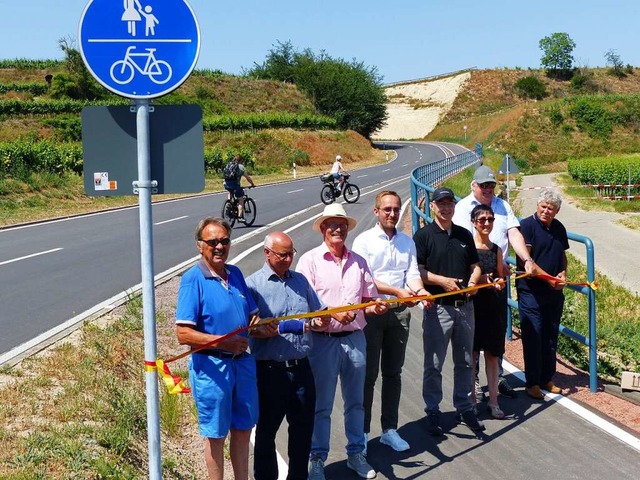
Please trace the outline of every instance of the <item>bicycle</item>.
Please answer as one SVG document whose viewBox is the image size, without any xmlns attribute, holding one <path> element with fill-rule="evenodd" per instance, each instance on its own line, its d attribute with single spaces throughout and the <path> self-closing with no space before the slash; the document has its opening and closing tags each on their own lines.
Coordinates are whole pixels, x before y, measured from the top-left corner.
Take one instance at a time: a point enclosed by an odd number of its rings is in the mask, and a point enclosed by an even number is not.
<svg viewBox="0 0 640 480">
<path fill-rule="evenodd" d="M 228 191 L 229 195 L 228 199 L 224 202 L 222 210 L 222 218 L 225 220 L 233 227 L 239 218 L 238 210 L 240 197 L 236 197 L 232 191 Z M 255 221 L 257 211 L 255 201 L 246 194 L 244 196 L 244 226 L 251 226 Z"/>
<path fill-rule="evenodd" d="M 163 84 L 169 81 L 172 75 L 172 70 L 170 65 L 165 61 L 156 59 L 154 53 L 156 48 L 147 48 L 147 53 L 134 53 L 135 46 L 131 46 L 127 48 L 124 59 L 117 61 L 111 66 L 110 73 L 112 80 L 119 84 L 128 84 L 133 79 L 136 70 L 142 74 L 148 76 L 150 80 L 157 84 Z M 133 57 L 140 57 L 147 58 L 143 69 L 134 61 Z"/>
<path fill-rule="evenodd" d="M 360 190 L 358 186 L 347 181 L 351 175 L 343 173 L 344 181 L 342 188 L 340 188 L 339 184 L 334 178 L 332 174 L 323 174 L 320 178 L 323 183 L 325 183 L 321 191 L 321 200 L 325 205 L 329 205 L 342 195 L 347 203 L 356 203 L 360 196 Z"/>
</svg>

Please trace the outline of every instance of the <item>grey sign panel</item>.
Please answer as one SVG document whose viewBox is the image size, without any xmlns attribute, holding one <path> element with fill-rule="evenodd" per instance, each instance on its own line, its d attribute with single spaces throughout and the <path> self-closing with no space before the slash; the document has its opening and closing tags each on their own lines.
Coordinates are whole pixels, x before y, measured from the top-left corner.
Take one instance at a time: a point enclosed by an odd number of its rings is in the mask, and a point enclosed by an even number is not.
<svg viewBox="0 0 640 480">
<path fill-rule="evenodd" d="M 95 106 L 84 108 L 82 112 L 82 136 L 84 160 L 84 185 L 86 194 L 92 196 L 131 195 L 133 191 L 132 183 L 138 179 L 136 120 L 136 111 L 128 106 Z M 196 105 L 157 105 L 149 115 L 150 133 L 151 181 L 157 181 L 157 187 L 153 193 L 191 193 L 203 191 L 205 182 L 204 173 L 204 146 L 201 108 Z"/>
</svg>

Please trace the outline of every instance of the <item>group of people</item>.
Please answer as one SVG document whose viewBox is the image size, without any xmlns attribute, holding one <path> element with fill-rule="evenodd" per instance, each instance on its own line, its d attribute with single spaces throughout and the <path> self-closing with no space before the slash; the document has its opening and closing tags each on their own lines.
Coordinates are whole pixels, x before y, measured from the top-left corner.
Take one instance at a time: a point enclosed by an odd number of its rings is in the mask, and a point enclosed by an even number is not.
<svg viewBox="0 0 640 480">
<path fill-rule="evenodd" d="M 312 226 L 322 237 L 321 245 L 301 255 L 294 272 L 291 268 L 296 252 L 292 238 L 283 232 L 271 232 L 264 240 L 265 265 L 245 280 L 239 269 L 226 263 L 231 243 L 231 229 L 222 218 L 204 218 L 195 230 L 196 247 L 202 255 L 198 263 L 182 276 L 176 311 L 178 342 L 191 347 L 190 378 L 201 434 L 205 439 L 205 457 L 210 479 L 223 479 L 223 444 L 228 435 L 235 479 L 248 479 L 249 437 L 255 425 L 254 479 L 276 480 L 279 472 L 274 439 L 285 417 L 288 423 L 288 479 L 322 480 L 330 446 L 331 418 L 338 380 L 341 386 L 348 467 L 362 478 L 376 478 L 376 472 L 367 459 L 367 443 L 371 425 L 375 383 L 381 373 L 380 442 L 399 452 L 409 450 L 411 445 L 397 432 L 403 368 L 411 318 L 410 308 L 419 302 L 423 310 L 424 379 L 423 384 L 427 431 L 434 435 L 442 435 L 439 405 L 442 399 L 442 367 L 450 340 L 455 364 L 453 402 L 461 421 L 474 431 L 485 429 L 474 407 L 474 354 L 484 349 L 490 398 L 489 405 L 493 418 L 505 417 L 497 402 L 499 357 L 504 353 L 506 299 L 503 295 L 507 243 L 491 238 L 496 230 L 503 228 L 518 256 L 520 267 L 533 275 L 517 281 L 528 297 L 521 307 L 528 394 L 543 399 L 541 388 L 557 393 L 551 379 L 555 370 L 555 336 L 548 320 L 558 321 L 563 307 L 557 308 L 566 272 L 566 232 L 554 217 L 561 205 L 558 195 L 543 191 L 536 214 L 513 227 L 511 209 L 487 195 L 470 201 L 469 229 L 452 221 L 464 200 L 457 205 L 452 191 L 443 187 L 434 191 L 429 204 L 435 221 L 416 232 L 413 239 L 398 230 L 402 200 L 395 191 L 382 191 L 375 197 L 375 226 L 356 237 L 350 250 L 345 241 L 357 223 L 340 204 L 329 204 Z M 474 178 L 472 195 L 491 190 L 486 179 L 486 167 L 480 167 Z M 494 284 L 475 295 L 476 291 L 454 292 L 483 283 Z M 556 281 L 541 281 L 532 276 L 539 272 L 553 276 Z M 301 315 L 300 319 L 277 321 L 279 317 Z M 355 309 L 338 308 L 350 305 L 361 305 Z M 537 368 L 527 366 L 537 361 Z"/>
</svg>

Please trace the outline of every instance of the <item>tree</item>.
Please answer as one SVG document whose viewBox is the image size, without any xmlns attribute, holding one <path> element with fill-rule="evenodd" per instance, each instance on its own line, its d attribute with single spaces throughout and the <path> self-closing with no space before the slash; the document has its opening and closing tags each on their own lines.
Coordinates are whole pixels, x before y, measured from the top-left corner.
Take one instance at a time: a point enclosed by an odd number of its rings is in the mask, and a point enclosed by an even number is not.
<svg viewBox="0 0 640 480">
<path fill-rule="evenodd" d="M 544 54 L 541 59 L 541 65 L 547 69 L 547 75 L 554 77 L 569 77 L 573 66 L 573 60 L 572 52 L 576 46 L 575 42 L 571 39 L 567 33 L 554 33 L 549 37 L 545 37 L 539 41 L 539 46 Z"/>
<path fill-rule="evenodd" d="M 611 75 L 621 78 L 626 77 L 627 75 L 624 70 L 624 64 L 620 56 L 614 49 L 610 49 L 604 54 L 607 64 L 611 67 L 608 72 Z"/>
<path fill-rule="evenodd" d="M 321 113 L 334 117 L 340 127 L 354 130 L 368 138 L 383 125 L 387 117 L 386 102 L 382 80 L 375 67 L 368 67 L 354 59 L 350 62 L 340 59 L 334 59 L 323 51 L 316 55 L 309 49 L 299 52 L 294 49 L 290 42 L 279 43 L 270 51 L 264 63 L 255 66 L 245 74 L 259 78 L 293 82 L 312 99 L 315 106 Z"/>
<path fill-rule="evenodd" d="M 54 76 L 51 83 L 50 94 L 53 98 L 62 98 L 66 97 L 78 100 L 93 100 L 105 98 L 107 95 L 105 88 L 98 84 L 93 78 L 87 69 L 78 50 L 74 48 L 74 44 L 73 40 L 66 38 L 61 38 L 58 42 L 61 49 L 65 55 L 64 63 L 67 73 L 61 73 Z"/>
</svg>

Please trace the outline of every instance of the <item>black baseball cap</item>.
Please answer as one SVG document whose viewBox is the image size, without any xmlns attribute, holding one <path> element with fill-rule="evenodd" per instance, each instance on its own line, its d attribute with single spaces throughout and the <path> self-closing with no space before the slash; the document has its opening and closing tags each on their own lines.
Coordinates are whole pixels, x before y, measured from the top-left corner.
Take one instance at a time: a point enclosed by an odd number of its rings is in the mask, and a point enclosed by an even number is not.
<svg viewBox="0 0 640 480">
<path fill-rule="evenodd" d="M 444 199 L 449 198 L 455 202 L 455 196 L 452 190 L 445 187 L 441 187 L 436 189 L 435 188 L 430 201 L 437 202 Z"/>
</svg>

